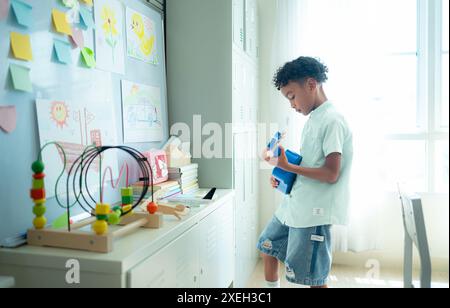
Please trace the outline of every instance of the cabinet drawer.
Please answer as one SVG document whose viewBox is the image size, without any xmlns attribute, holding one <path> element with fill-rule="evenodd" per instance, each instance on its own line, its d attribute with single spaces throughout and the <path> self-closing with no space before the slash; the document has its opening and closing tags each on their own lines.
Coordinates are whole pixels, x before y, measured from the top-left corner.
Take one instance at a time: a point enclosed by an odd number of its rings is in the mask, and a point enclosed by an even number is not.
<svg viewBox="0 0 450 308">
<path fill-rule="evenodd" d="M 193 288 L 198 286 L 198 226 L 196 225 L 170 244 L 129 271 L 128 276 L 128 287 L 133 288 Z"/>
</svg>

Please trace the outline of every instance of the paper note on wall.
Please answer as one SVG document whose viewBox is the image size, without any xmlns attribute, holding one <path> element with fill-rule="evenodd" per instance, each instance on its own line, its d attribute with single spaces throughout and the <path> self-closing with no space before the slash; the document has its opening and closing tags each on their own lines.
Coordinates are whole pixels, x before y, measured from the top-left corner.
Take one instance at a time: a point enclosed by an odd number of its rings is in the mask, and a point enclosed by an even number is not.
<svg viewBox="0 0 450 308">
<path fill-rule="evenodd" d="M 81 1 L 90 6 L 94 5 L 93 4 L 93 0 L 83 0 Z"/>
<path fill-rule="evenodd" d="M 8 15 L 10 4 L 9 5 L 9 0 L 0 0 L 0 20 L 5 19 Z"/>
<path fill-rule="evenodd" d="M 0 106 L 0 129 L 7 133 L 10 133 L 14 131 L 16 127 L 16 120 L 17 116 L 16 111 L 16 107 L 14 106 Z"/>
<path fill-rule="evenodd" d="M 11 0 L 11 6 L 15 16 L 18 24 L 25 27 L 30 27 L 32 23 L 32 6 L 28 3 L 17 0 Z"/>
<path fill-rule="evenodd" d="M 86 47 L 82 49 L 81 52 L 82 57 L 85 64 L 88 68 L 94 68 L 96 65 L 95 56 L 94 51 L 87 47 Z"/>
<path fill-rule="evenodd" d="M 72 34 L 70 37 L 72 43 L 75 49 L 77 47 L 81 48 L 84 48 L 84 35 L 82 30 L 74 27 L 72 29 Z"/>
<path fill-rule="evenodd" d="M 54 46 L 57 58 L 59 62 L 64 64 L 68 64 L 72 63 L 71 54 L 71 46 L 69 43 L 59 40 L 55 39 L 54 42 Z"/>
<path fill-rule="evenodd" d="M 70 35 L 72 34 L 72 30 L 69 23 L 68 24 L 66 13 L 58 10 L 57 9 L 53 9 L 52 11 L 52 15 L 53 23 L 57 32 L 64 34 Z"/>
<path fill-rule="evenodd" d="M 32 85 L 30 75 L 30 69 L 26 67 L 14 64 L 10 64 L 10 71 L 12 79 L 14 89 L 20 91 L 28 92 L 32 92 Z"/>
<path fill-rule="evenodd" d="M 94 28 L 95 26 L 94 20 L 93 19 L 93 15 L 92 11 L 88 8 L 82 6 L 79 8 L 80 22 L 79 26 L 85 30 L 86 30 L 89 28 Z"/>
<path fill-rule="evenodd" d="M 12 52 L 15 58 L 21 60 L 31 61 L 33 57 L 32 55 L 32 51 L 30 39 L 30 36 L 26 34 L 22 34 L 15 32 L 11 32 L 10 37 L 11 46 Z"/>
</svg>

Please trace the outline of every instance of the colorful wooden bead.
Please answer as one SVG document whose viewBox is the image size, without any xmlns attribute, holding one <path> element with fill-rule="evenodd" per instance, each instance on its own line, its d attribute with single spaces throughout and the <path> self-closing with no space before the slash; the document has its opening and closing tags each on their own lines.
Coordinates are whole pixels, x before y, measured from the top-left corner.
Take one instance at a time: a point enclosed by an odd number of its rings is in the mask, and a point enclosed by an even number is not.
<svg viewBox="0 0 450 308">
<path fill-rule="evenodd" d="M 131 196 L 132 198 L 133 194 L 133 188 L 131 187 L 129 188 L 122 188 L 121 191 L 121 196 Z"/>
<path fill-rule="evenodd" d="M 46 197 L 45 189 L 33 189 L 30 191 L 30 195 L 33 200 L 36 200 L 45 199 Z"/>
<path fill-rule="evenodd" d="M 130 204 L 122 206 L 122 213 L 126 215 L 127 216 L 132 214 L 132 206 L 133 205 Z"/>
<path fill-rule="evenodd" d="M 40 160 L 36 161 L 32 164 L 32 171 L 36 174 L 38 174 L 43 172 L 45 168 L 44 163 Z"/>
<path fill-rule="evenodd" d="M 108 219 L 108 215 L 96 215 L 97 220 L 107 220 Z"/>
<path fill-rule="evenodd" d="M 40 206 L 45 205 L 46 201 L 46 199 L 40 199 L 36 200 L 33 200 L 33 201 L 36 206 Z"/>
<path fill-rule="evenodd" d="M 126 205 L 128 204 L 132 204 L 134 200 L 133 197 L 134 196 L 122 196 L 122 204 Z"/>
<path fill-rule="evenodd" d="M 110 205 L 108 204 L 97 204 L 95 214 L 98 215 L 108 215 L 110 212 Z"/>
<path fill-rule="evenodd" d="M 45 184 L 44 179 L 33 179 L 32 182 L 32 189 L 41 189 L 45 188 Z"/>
<path fill-rule="evenodd" d="M 41 179 L 45 178 L 45 174 L 43 173 L 37 173 L 39 174 L 34 174 L 33 177 L 35 179 Z"/>
<path fill-rule="evenodd" d="M 120 223 L 121 212 L 119 210 L 118 212 L 114 212 L 112 213 L 108 216 L 108 220 L 109 224 L 114 225 L 116 225 Z"/>
<path fill-rule="evenodd" d="M 150 214 L 154 214 L 158 211 L 158 207 L 156 203 L 152 202 L 150 202 L 147 206 L 147 210 Z"/>
<path fill-rule="evenodd" d="M 108 231 L 108 225 L 106 221 L 102 220 L 97 220 L 92 226 L 93 231 L 98 235 L 103 235 L 107 233 Z"/>
<path fill-rule="evenodd" d="M 44 216 L 44 215 L 46 212 L 46 207 L 42 205 L 38 205 L 40 206 L 34 206 L 33 208 L 33 212 L 35 216 L 39 217 Z"/>
<path fill-rule="evenodd" d="M 47 219 L 43 216 L 39 216 L 34 219 L 33 222 L 34 227 L 38 230 L 44 229 L 47 223 Z"/>
</svg>

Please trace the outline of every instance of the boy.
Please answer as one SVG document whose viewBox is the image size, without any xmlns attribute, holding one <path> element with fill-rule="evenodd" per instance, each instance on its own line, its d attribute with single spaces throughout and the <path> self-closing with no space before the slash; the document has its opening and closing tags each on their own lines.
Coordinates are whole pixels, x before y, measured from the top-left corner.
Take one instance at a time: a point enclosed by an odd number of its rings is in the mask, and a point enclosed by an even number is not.
<svg viewBox="0 0 450 308">
<path fill-rule="evenodd" d="M 295 111 L 310 117 L 303 130 L 301 154 L 303 158 L 301 166 L 291 165 L 287 160 L 284 149 L 280 147 L 282 153 L 278 159 L 268 157 L 266 149 L 264 155 L 267 163 L 298 175 L 291 194 L 285 198 L 272 220 L 263 232 L 258 243 L 258 248 L 263 254 L 267 287 L 280 287 L 280 281 L 278 275 L 278 261 L 285 263 L 287 280 L 292 283 L 306 285 L 315 288 L 326 288 L 332 260 L 332 251 L 330 230 L 332 225 L 345 225 L 347 221 L 347 214 L 349 202 L 349 181 L 353 155 L 352 134 L 345 119 L 328 100 L 322 85 L 327 81 L 328 68 L 316 59 L 307 57 L 300 57 L 279 69 L 274 78 L 274 84 L 288 100 Z M 278 182 L 272 176 L 271 181 L 272 187 L 277 188 Z"/>
</svg>

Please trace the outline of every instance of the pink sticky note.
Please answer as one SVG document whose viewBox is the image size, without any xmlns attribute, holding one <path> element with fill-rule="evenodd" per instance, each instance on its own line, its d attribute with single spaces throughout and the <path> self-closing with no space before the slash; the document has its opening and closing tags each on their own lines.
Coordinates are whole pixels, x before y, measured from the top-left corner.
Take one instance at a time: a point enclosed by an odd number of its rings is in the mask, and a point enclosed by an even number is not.
<svg viewBox="0 0 450 308">
<path fill-rule="evenodd" d="M 14 106 L 0 106 L 0 127 L 4 132 L 9 133 L 13 132 L 16 128 L 16 116 L 17 118 L 16 111 L 16 107 Z"/>
<path fill-rule="evenodd" d="M 6 18 L 8 16 L 9 8 L 9 0 L 0 0 L 0 20 Z"/>
<path fill-rule="evenodd" d="M 83 31 L 80 29 L 73 27 L 72 30 L 72 34 L 70 37 L 70 39 L 74 48 L 79 47 L 80 49 L 84 48 L 84 38 Z"/>
</svg>

